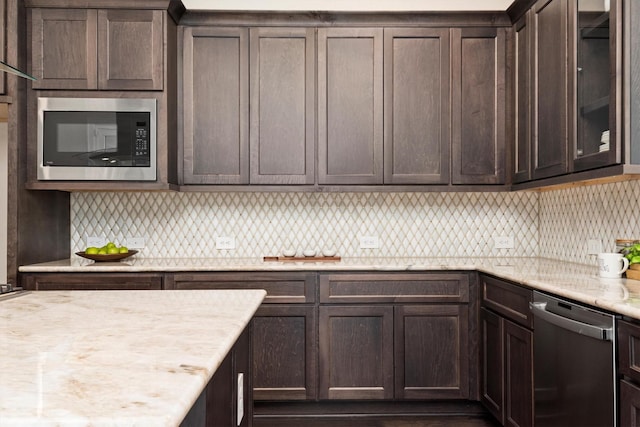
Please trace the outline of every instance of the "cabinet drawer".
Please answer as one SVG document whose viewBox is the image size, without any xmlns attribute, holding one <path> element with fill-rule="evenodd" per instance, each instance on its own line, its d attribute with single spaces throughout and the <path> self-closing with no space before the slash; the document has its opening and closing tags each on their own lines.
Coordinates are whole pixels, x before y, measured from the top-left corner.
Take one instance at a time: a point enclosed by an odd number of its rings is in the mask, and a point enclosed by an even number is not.
<svg viewBox="0 0 640 427">
<path fill-rule="evenodd" d="M 374 273 L 352 274 L 320 274 L 320 303 L 353 303 L 360 302 L 367 303 L 390 302 L 469 302 L 469 278 L 468 274 L 452 273 L 380 274 Z"/>
<path fill-rule="evenodd" d="M 23 287 L 28 290 L 37 290 L 41 291 L 48 290 L 158 290 L 162 289 L 163 278 L 161 274 L 135 273 L 137 274 L 101 273 L 97 274 L 73 273 L 45 273 L 43 274 L 29 274 L 23 276 Z"/>
<path fill-rule="evenodd" d="M 619 362 L 619 367 L 620 373 L 636 381 L 640 382 L 640 325 L 634 324 L 620 319 L 618 323 L 618 340 Z"/>
<path fill-rule="evenodd" d="M 482 287 L 482 305 L 496 312 L 517 323 L 532 329 L 533 327 L 533 317 L 528 304 L 532 301 L 533 295 L 532 290 L 504 281 L 489 276 L 481 275 Z"/>
<path fill-rule="evenodd" d="M 636 385 L 625 380 L 620 380 L 620 426 L 636 426 L 640 425 L 640 389 Z"/>
<path fill-rule="evenodd" d="M 265 289 L 267 294 L 263 303 L 312 303 L 316 301 L 316 274 L 303 272 L 297 273 L 266 273 L 240 272 L 238 273 L 182 273 L 166 276 L 166 289 Z"/>
</svg>

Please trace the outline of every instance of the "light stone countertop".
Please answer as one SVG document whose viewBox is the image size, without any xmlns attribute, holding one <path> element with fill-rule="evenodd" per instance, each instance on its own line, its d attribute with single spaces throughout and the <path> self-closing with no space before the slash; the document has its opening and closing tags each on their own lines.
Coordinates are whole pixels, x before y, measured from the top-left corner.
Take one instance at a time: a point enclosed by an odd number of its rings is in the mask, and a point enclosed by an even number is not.
<svg viewBox="0 0 640 427">
<path fill-rule="evenodd" d="M 264 290 L 252 290 L 124 291 L 60 291 L 30 292 L 0 299 L 0 426 L 51 426 L 56 425 L 91 426 L 175 426 L 181 422 L 254 314 L 265 296 Z"/>
<path fill-rule="evenodd" d="M 77 257 L 63 260 L 20 267 L 20 272 L 138 272 L 257 271 L 418 271 L 461 270 L 484 272 L 534 288 L 635 318 L 640 320 L 640 281 L 621 279 L 602 279 L 597 277 L 597 266 L 558 261 L 546 258 L 516 258 L 512 257 L 494 258 L 417 257 L 411 258 L 374 257 L 370 258 L 344 258 L 337 262 L 288 262 L 264 261 L 260 258 L 138 258 L 134 256 L 120 263 L 97 263 Z"/>
</svg>

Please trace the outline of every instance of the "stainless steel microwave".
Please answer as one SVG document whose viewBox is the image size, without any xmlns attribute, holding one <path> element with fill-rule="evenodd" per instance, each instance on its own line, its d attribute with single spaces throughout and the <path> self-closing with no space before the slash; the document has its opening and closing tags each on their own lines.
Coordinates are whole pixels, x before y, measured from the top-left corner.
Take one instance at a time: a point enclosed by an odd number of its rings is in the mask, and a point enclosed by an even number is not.
<svg viewBox="0 0 640 427">
<path fill-rule="evenodd" d="M 156 99 L 107 98 L 67 98 L 39 97 L 38 101 L 37 146 L 38 180 L 64 180 L 155 181 L 157 149 L 156 136 L 157 110 Z"/>
</svg>

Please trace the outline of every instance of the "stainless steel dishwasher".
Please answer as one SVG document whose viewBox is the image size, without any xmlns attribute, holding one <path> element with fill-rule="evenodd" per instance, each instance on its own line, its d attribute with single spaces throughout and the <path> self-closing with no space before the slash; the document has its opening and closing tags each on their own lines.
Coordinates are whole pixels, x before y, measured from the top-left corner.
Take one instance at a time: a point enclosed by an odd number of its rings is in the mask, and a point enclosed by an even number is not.
<svg viewBox="0 0 640 427">
<path fill-rule="evenodd" d="M 585 426 L 603 427 L 617 426 L 617 390 L 615 316 L 584 306 L 534 291 L 534 302 L 530 305 L 534 315 L 534 411 L 536 427 L 558 426 L 556 427 Z"/>
</svg>

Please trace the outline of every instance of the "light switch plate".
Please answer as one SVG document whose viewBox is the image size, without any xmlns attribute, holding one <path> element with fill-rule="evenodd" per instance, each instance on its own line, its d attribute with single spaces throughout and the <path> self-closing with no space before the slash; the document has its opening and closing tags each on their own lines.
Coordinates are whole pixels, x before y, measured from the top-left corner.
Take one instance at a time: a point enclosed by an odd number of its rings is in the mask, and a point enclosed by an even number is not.
<svg viewBox="0 0 640 427">
<path fill-rule="evenodd" d="M 602 252 L 602 243 L 600 239 L 588 239 L 587 244 L 587 253 L 591 255 L 594 255 Z"/>
<path fill-rule="evenodd" d="M 127 237 L 125 246 L 129 249 L 141 249 L 145 248 L 145 238 L 143 237 Z"/>
<path fill-rule="evenodd" d="M 235 238 L 232 236 L 217 236 L 216 239 L 216 249 L 219 250 L 234 250 L 236 247 Z"/>
<path fill-rule="evenodd" d="M 377 235 L 372 235 L 368 236 L 361 236 L 360 239 L 360 249 L 378 249 L 379 247 L 379 239 Z"/>
<path fill-rule="evenodd" d="M 514 247 L 514 241 L 513 236 L 496 236 L 498 237 L 494 237 L 494 249 L 513 249 Z"/>
<path fill-rule="evenodd" d="M 102 236 L 86 236 L 86 247 L 95 247 L 99 248 L 103 246 L 107 243 L 105 238 Z"/>
</svg>

